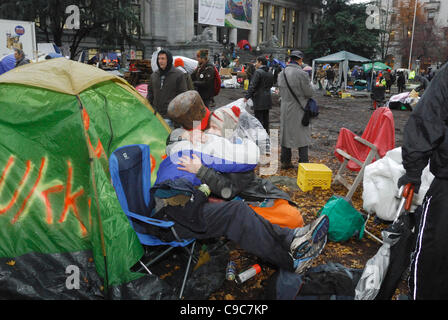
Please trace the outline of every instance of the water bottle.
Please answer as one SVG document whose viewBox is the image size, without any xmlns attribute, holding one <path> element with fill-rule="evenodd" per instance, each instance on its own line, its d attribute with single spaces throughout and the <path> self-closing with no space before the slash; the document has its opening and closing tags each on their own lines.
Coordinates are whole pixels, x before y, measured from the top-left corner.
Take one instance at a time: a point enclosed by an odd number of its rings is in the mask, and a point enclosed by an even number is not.
<svg viewBox="0 0 448 320">
<path fill-rule="evenodd" d="M 235 262 L 231 261 L 230 261 L 227 266 L 226 269 L 226 279 L 230 281 L 236 280 L 235 279 L 236 270 L 236 266 Z"/>
<path fill-rule="evenodd" d="M 241 284 L 251 278 L 257 274 L 261 272 L 261 267 L 257 264 L 255 264 L 247 270 L 241 273 L 236 277 L 236 281 Z"/>
</svg>

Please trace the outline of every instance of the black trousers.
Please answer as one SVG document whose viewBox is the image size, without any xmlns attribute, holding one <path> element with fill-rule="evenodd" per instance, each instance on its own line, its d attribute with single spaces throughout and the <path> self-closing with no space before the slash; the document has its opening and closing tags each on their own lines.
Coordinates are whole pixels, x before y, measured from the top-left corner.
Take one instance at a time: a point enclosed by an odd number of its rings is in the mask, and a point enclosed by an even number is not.
<svg viewBox="0 0 448 320">
<path fill-rule="evenodd" d="M 291 149 L 283 146 L 281 148 L 281 155 L 280 159 L 281 163 L 287 164 L 291 163 L 292 153 Z M 299 156 L 299 163 L 307 163 L 309 162 L 308 153 L 308 146 L 306 146 L 298 148 Z"/>
<path fill-rule="evenodd" d="M 217 203 L 205 203 L 202 208 L 202 214 L 207 226 L 206 231 L 202 233 L 194 232 L 176 223 L 175 229 L 179 236 L 183 238 L 193 238 L 200 239 L 217 238 L 224 236 L 238 244 L 241 248 L 279 267 L 289 271 L 294 271 L 292 258 L 289 252 L 290 245 L 293 239 L 293 229 L 280 227 L 271 223 L 256 213 L 243 201 L 236 200 Z"/>
<path fill-rule="evenodd" d="M 429 299 L 433 300 L 438 299 L 448 300 L 448 247 L 447 243 L 448 225 L 448 201 L 445 199 L 448 192 L 448 179 L 440 179 L 435 177 L 425 197 L 422 207 L 422 214 L 420 218 L 415 250 L 412 255 L 411 270 L 408 281 L 411 295 L 414 300 Z"/>
<path fill-rule="evenodd" d="M 260 122 L 263 126 L 264 128 L 267 132 L 269 135 L 269 109 L 265 110 L 254 110 L 254 115 Z"/>
</svg>

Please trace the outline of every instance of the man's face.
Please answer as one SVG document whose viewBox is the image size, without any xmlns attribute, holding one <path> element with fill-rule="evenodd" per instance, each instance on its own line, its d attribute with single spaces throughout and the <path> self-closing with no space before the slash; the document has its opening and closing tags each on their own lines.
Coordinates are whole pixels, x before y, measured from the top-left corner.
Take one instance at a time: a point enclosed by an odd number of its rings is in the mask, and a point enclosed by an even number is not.
<svg viewBox="0 0 448 320">
<path fill-rule="evenodd" d="M 257 68 L 261 67 L 262 65 L 262 63 L 261 62 L 257 60 L 255 66 Z"/>
<path fill-rule="evenodd" d="M 200 54 L 197 54 L 196 58 L 197 58 L 198 63 L 201 65 L 205 63 L 206 61 L 206 59 L 201 57 Z"/>
<path fill-rule="evenodd" d="M 14 56 L 16 60 L 20 60 L 22 56 L 23 55 L 19 54 L 16 50 L 14 53 Z"/>
<path fill-rule="evenodd" d="M 167 66 L 168 60 L 167 55 L 164 53 L 160 54 L 159 53 L 158 59 L 158 63 L 161 69 L 165 70 Z"/>
</svg>

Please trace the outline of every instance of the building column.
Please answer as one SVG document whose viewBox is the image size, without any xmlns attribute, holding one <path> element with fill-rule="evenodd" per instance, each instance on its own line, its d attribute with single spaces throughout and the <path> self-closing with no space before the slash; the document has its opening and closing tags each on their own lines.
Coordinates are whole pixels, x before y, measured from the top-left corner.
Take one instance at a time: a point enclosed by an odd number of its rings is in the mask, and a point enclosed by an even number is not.
<svg viewBox="0 0 448 320">
<path fill-rule="evenodd" d="M 270 41 L 272 38 L 272 21 L 271 19 L 272 15 L 272 11 L 273 9 L 271 4 L 268 4 L 266 3 L 264 4 L 268 6 L 267 15 L 265 19 L 266 29 L 266 34 L 265 41 Z"/>
<path fill-rule="evenodd" d="M 304 15 L 304 22 L 302 32 L 302 45 L 303 47 L 307 47 L 309 42 L 308 35 L 309 27 L 311 23 L 311 15 L 310 11 L 306 11 Z"/>
<path fill-rule="evenodd" d="M 297 20 L 296 31 L 296 36 L 297 42 L 296 40 L 297 45 L 296 46 L 297 48 L 301 48 L 303 45 L 303 34 L 302 36 L 303 31 L 303 27 L 305 20 L 304 12 L 301 10 L 303 10 L 302 8 L 299 12 L 298 10 L 298 16 L 295 17 L 298 21 Z M 296 11 L 296 16 L 297 14 L 297 12 Z"/>
<path fill-rule="evenodd" d="M 152 34 L 152 24 L 151 26 L 152 19 L 151 15 L 152 11 L 151 4 L 152 0 L 147 0 L 149 1 L 144 1 L 142 2 L 142 6 L 141 19 L 143 23 L 143 36 L 148 36 L 149 38 Z"/>
<path fill-rule="evenodd" d="M 292 13 L 293 9 L 289 9 L 287 10 L 286 33 L 286 43 L 285 47 L 289 47 L 291 46 L 290 39 L 291 39 L 293 26 L 292 21 Z"/>
<path fill-rule="evenodd" d="M 258 44 L 258 34 L 259 14 L 259 9 L 260 11 L 259 1 L 253 1 L 252 4 L 252 27 L 249 33 L 248 41 L 254 49 Z"/>
<path fill-rule="evenodd" d="M 209 27 L 211 28 L 212 32 L 212 37 L 213 41 L 217 41 L 218 38 L 217 33 L 217 26 L 210 25 Z"/>
<path fill-rule="evenodd" d="M 165 14 L 165 21 L 168 25 L 167 39 L 169 43 L 173 44 L 176 43 L 184 43 L 191 40 L 193 36 L 194 30 L 194 23 L 193 19 L 194 13 L 194 0 L 165 0 L 168 4 L 168 8 L 167 15 Z"/>
<path fill-rule="evenodd" d="M 234 43 L 236 47 L 237 43 L 237 28 L 231 28 L 230 31 L 229 40 L 229 44 L 232 43 Z"/>
</svg>

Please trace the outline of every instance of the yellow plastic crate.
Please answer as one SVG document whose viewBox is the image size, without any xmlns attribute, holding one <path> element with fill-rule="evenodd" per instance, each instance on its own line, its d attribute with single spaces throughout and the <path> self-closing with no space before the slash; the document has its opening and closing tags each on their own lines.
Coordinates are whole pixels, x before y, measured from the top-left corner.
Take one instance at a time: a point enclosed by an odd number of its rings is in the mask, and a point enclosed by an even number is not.
<svg viewBox="0 0 448 320">
<path fill-rule="evenodd" d="M 315 187 L 320 187 L 323 189 L 329 189 L 331 186 L 332 172 L 330 168 L 323 164 L 313 163 L 300 163 L 298 170 L 297 184 L 301 190 L 306 192 L 311 190 Z"/>
</svg>

